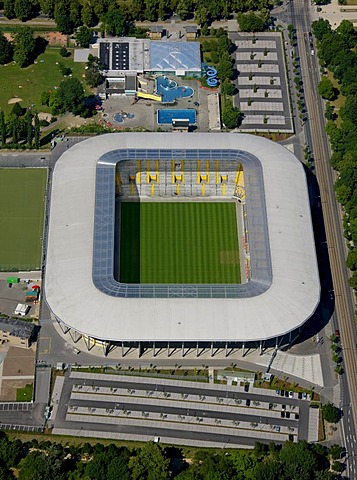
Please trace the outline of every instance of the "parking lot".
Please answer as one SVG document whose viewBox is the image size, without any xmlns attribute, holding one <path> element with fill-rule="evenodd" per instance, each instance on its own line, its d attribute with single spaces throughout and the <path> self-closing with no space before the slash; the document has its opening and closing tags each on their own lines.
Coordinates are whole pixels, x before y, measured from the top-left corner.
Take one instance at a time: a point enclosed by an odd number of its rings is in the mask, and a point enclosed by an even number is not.
<svg viewBox="0 0 357 480">
<path fill-rule="evenodd" d="M 240 129 L 242 131 L 263 131 L 293 133 L 293 126 L 289 93 L 287 81 L 284 48 L 282 38 L 279 33 L 268 32 L 264 33 L 248 34 L 233 33 L 229 34 L 236 47 L 235 56 L 237 75 L 237 93 L 234 98 L 234 105 L 240 109 L 244 116 Z"/>
<path fill-rule="evenodd" d="M 54 434 L 72 434 L 79 431 L 81 435 L 139 440 L 145 441 L 159 436 L 162 442 L 184 444 L 199 444 L 204 446 L 223 444 L 234 447 L 252 445 L 257 441 L 267 442 L 274 441 L 278 443 L 288 440 L 296 442 L 301 439 L 317 441 L 318 421 L 311 430 L 310 425 L 310 402 L 308 397 L 299 399 L 297 393 L 285 393 L 251 387 L 244 387 L 133 376 L 96 374 L 74 371 L 57 378 L 52 401 L 52 413 L 49 422 Z"/>
</svg>

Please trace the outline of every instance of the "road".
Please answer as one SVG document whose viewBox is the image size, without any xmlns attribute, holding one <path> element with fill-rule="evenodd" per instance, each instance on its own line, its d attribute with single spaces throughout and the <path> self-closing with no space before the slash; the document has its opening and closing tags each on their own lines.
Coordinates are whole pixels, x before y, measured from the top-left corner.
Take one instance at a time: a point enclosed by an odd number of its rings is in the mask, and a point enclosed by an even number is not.
<svg viewBox="0 0 357 480">
<path fill-rule="evenodd" d="M 356 433 L 357 417 L 357 363 L 355 315 L 355 305 L 352 291 L 348 283 L 348 272 L 345 264 L 346 248 L 343 232 L 341 216 L 341 210 L 338 205 L 334 193 L 334 175 L 329 163 L 329 159 L 331 154 L 327 136 L 324 129 L 325 124 L 323 103 L 317 92 L 319 80 L 319 65 L 316 56 L 311 54 L 309 35 L 311 28 L 308 9 L 304 0 L 298 0 L 290 3 L 293 22 L 297 30 L 298 45 L 308 116 L 305 133 L 314 154 L 316 173 L 320 186 L 320 191 L 332 277 L 334 287 L 336 316 L 335 314 L 332 319 L 333 328 L 340 328 L 344 363 L 345 375 L 341 375 L 342 405 L 347 407 L 342 422 L 345 435 L 347 452 L 347 464 L 351 478 L 357 478 L 356 457 L 354 456 L 357 451 Z"/>
</svg>

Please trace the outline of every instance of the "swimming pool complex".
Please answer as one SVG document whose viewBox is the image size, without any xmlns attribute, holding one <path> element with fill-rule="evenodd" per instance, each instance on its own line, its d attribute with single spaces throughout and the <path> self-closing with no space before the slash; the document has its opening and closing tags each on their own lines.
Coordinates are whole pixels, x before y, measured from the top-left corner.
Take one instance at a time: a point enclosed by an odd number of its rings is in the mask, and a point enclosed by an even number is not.
<svg viewBox="0 0 357 480">
<path fill-rule="evenodd" d="M 163 110 L 157 110 L 157 123 L 160 125 L 171 125 L 173 120 L 188 120 L 190 125 L 196 124 L 196 111 L 193 109 L 167 109 Z"/>
<path fill-rule="evenodd" d="M 172 103 L 178 98 L 188 98 L 193 96 L 194 91 L 191 87 L 185 86 L 178 86 L 177 82 L 165 76 L 160 76 L 156 78 L 156 93 L 162 96 L 162 103 Z"/>
</svg>

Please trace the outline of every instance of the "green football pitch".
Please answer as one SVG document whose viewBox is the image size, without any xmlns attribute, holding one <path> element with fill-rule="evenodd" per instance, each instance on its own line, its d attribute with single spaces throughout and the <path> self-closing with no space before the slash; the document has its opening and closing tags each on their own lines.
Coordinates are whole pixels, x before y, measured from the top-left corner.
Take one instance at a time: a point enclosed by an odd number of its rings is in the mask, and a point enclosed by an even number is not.
<svg viewBox="0 0 357 480">
<path fill-rule="evenodd" d="M 41 265 L 41 238 L 43 234 L 44 206 L 44 197 L 46 186 L 47 170 L 26 168 L 27 169 L 0 169 L 0 190 L 1 194 L 0 213 L 0 267 L 2 271 L 39 269 Z"/>
<path fill-rule="evenodd" d="M 166 202 L 121 202 L 120 243 L 120 272 L 116 272 L 116 278 L 125 283 L 195 283 L 199 284 L 216 283 L 240 283 L 240 272 L 236 209 L 235 203 L 183 202 L 170 203 Z"/>
</svg>

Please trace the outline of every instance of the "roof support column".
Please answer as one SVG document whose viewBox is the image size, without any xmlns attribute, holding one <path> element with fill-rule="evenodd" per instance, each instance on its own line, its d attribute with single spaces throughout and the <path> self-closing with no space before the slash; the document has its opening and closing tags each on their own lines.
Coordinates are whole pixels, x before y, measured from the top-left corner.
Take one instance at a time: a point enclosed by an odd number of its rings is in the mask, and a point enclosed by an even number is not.
<svg viewBox="0 0 357 480">
<path fill-rule="evenodd" d="M 156 357 L 156 353 L 155 342 L 153 342 L 153 357 Z"/>
<path fill-rule="evenodd" d="M 124 356 L 124 343 L 122 340 L 121 345 L 121 354 L 123 358 Z"/>
<path fill-rule="evenodd" d="M 142 353 L 141 350 L 141 342 L 138 342 L 138 358 L 140 358 Z"/>
<path fill-rule="evenodd" d="M 196 347 L 196 357 L 199 357 L 199 342 L 197 342 Z"/>
<path fill-rule="evenodd" d="M 225 345 L 225 357 L 229 356 L 228 355 L 228 342 L 226 342 Z"/>
<path fill-rule="evenodd" d="M 170 344 L 168 341 L 167 346 L 167 354 L 169 358 L 170 356 Z"/>
<path fill-rule="evenodd" d="M 181 356 L 183 359 L 184 355 L 184 342 L 182 342 L 181 352 Z"/>
<path fill-rule="evenodd" d="M 213 342 L 211 342 L 210 356 L 213 357 Z"/>
<path fill-rule="evenodd" d="M 260 342 L 259 351 L 259 355 L 262 355 L 263 351 L 263 345 L 261 340 Z"/>
<path fill-rule="evenodd" d="M 64 334 L 67 334 L 70 330 L 71 329 L 60 320 L 58 318 L 57 321 L 60 327 Z"/>
<path fill-rule="evenodd" d="M 242 346 L 242 357 L 246 356 L 245 355 L 245 343 L 243 343 Z"/>
</svg>

